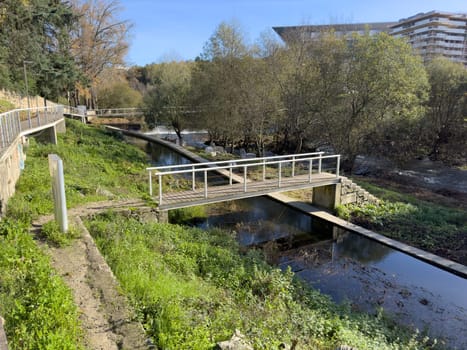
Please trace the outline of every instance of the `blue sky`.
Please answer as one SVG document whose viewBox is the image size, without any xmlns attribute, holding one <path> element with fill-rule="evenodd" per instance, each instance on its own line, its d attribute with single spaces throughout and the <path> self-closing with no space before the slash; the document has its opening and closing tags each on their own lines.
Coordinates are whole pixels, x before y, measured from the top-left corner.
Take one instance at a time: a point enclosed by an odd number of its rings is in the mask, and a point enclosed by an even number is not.
<svg viewBox="0 0 467 350">
<path fill-rule="evenodd" d="M 131 44 L 127 59 L 129 65 L 143 65 L 170 59 L 195 59 L 202 51 L 205 43 L 222 21 L 235 21 L 240 24 L 250 42 L 254 42 L 262 32 L 271 31 L 273 26 L 290 26 L 304 24 L 352 23 L 394 21 L 419 13 L 434 10 L 467 13 L 467 0 L 301 0 L 132 0 L 119 0 L 123 8 L 120 17 L 133 23 L 131 34 Z"/>
</svg>

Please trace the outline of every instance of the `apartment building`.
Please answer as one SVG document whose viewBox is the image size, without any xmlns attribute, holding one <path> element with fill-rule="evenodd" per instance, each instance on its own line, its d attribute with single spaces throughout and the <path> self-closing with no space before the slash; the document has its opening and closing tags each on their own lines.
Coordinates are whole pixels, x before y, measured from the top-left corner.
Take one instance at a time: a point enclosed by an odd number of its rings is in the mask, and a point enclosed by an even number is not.
<svg viewBox="0 0 467 350">
<path fill-rule="evenodd" d="M 401 19 L 397 22 L 390 22 L 347 24 L 321 25 L 313 25 L 282 27 L 273 27 L 274 31 L 287 43 L 299 39 L 303 40 L 307 38 L 312 39 L 317 38 L 324 31 L 328 31 L 332 29 L 336 35 L 340 37 L 345 36 L 349 37 L 354 33 L 362 34 L 367 31 L 373 35 L 382 32 L 386 32 L 396 37 L 406 38 L 408 42 L 414 49 L 417 53 L 421 55 L 426 62 L 437 56 L 443 56 L 453 61 L 462 63 L 467 66 L 467 13 L 452 13 L 436 11 L 431 11 L 426 13 L 420 13 L 407 18 Z"/>
<path fill-rule="evenodd" d="M 389 32 L 391 26 L 397 23 L 395 22 L 381 22 L 377 23 L 367 23 L 345 24 L 319 25 L 286 26 L 284 27 L 273 27 L 273 30 L 281 37 L 284 42 L 290 42 L 293 40 L 302 39 L 316 39 L 324 32 L 328 32 L 332 30 L 337 37 L 350 37 L 353 33 L 363 35 L 367 31 L 372 35 L 382 32 Z"/>
<path fill-rule="evenodd" d="M 425 61 L 429 61 L 434 57 L 441 55 L 453 61 L 462 63 L 467 66 L 467 14 L 457 14 L 445 12 L 431 11 L 432 12 L 422 13 L 403 19 L 399 20 L 397 24 L 391 25 L 389 33 L 394 36 L 406 38 L 413 48 L 423 57 Z"/>
</svg>

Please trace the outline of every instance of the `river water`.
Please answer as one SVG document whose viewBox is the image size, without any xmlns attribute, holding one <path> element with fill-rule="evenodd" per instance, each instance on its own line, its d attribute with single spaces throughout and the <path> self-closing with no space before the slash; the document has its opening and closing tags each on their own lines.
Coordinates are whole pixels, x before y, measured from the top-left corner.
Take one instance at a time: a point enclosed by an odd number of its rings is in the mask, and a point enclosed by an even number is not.
<svg viewBox="0 0 467 350">
<path fill-rule="evenodd" d="M 353 309 L 374 313 L 381 309 L 400 323 L 410 326 L 432 337 L 438 338 L 452 349 L 467 349 L 467 280 L 367 238 L 342 229 L 322 220 L 311 217 L 266 197 L 258 197 L 207 206 L 208 218 L 198 218 L 189 223 L 202 228 L 223 227 L 235 234 L 240 244 L 264 248 L 271 262 L 283 269 L 290 267 L 299 277 L 315 288 L 328 295 L 337 303 L 349 303 Z M 184 164 L 190 161 L 173 152 L 160 146 L 153 146 L 150 154 L 153 165 Z"/>
</svg>

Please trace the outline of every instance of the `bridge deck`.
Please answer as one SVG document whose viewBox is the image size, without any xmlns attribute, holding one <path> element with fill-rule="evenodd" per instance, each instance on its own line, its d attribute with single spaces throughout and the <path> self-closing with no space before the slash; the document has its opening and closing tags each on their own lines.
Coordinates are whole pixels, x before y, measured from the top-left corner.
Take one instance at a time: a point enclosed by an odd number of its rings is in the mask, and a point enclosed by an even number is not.
<svg viewBox="0 0 467 350">
<path fill-rule="evenodd" d="M 245 192 L 245 185 L 241 183 L 214 186 L 210 185 L 206 194 L 205 190 L 203 187 L 192 190 L 177 192 L 164 193 L 162 200 L 158 207 L 160 211 L 214 203 L 258 196 L 276 192 L 282 192 L 300 189 L 336 184 L 341 181 L 335 174 L 321 173 L 312 175 L 311 183 L 308 175 L 299 175 L 292 177 L 282 177 L 280 184 L 277 178 L 260 181 L 247 182 Z"/>
</svg>

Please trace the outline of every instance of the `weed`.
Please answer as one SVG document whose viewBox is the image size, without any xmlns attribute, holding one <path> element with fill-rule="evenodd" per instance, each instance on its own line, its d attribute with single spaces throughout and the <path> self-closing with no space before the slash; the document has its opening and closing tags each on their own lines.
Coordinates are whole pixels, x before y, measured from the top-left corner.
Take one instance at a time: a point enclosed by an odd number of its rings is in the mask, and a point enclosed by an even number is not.
<svg viewBox="0 0 467 350">
<path fill-rule="evenodd" d="M 218 341 L 228 339 L 235 329 L 240 329 L 257 349 L 277 349 L 282 342 L 288 343 L 297 342 L 300 348 L 330 349 L 344 343 L 362 349 L 416 349 L 421 348 L 417 337 L 381 317 L 352 313 L 348 308 L 336 306 L 327 298 L 298 281 L 290 270 L 282 271 L 267 264 L 259 250 L 243 251 L 238 245 L 231 234 L 218 229 L 207 231 L 174 225 L 140 222 L 135 219 L 128 219 L 113 213 L 106 213 L 85 222 L 91 233 L 136 309 L 147 331 L 159 348 L 170 349 L 210 349 Z"/>
<path fill-rule="evenodd" d="M 61 247 L 66 246 L 71 244 L 72 240 L 78 238 L 80 234 L 79 230 L 73 225 L 69 225 L 68 232 L 61 232 L 60 228 L 58 224 L 54 219 L 44 224 L 41 229 L 41 234 L 50 244 L 55 245 Z"/>
<path fill-rule="evenodd" d="M 467 262 L 467 257 L 463 251 L 467 243 L 465 236 L 467 229 L 467 216 L 463 210 L 444 206 L 420 200 L 410 195 L 385 188 L 379 187 L 362 182 L 358 182 L 363 186 L 382 199 L 379 204 L 368 204 L 361 206 L 352 205 L 338 206 L 337 211 L 338 216 L 355 223 L 411 245 L 430 251 L 436 254 L 440 254 L 464 264 Z"/>
<path fill-rule="evenodd" d="M 77 309 L 72 300 L 71 293 L 59 276 L 55 275 L 50 265 L 49 259 L 36 245 L 28 231 L 26 225 L 9 219 L 0 221 L 0 268 L 2 272 L 0 280 L 0 313 L 6 320 L 5 327 L 10 349 L 82 349 L 82 333 L 78 319 Z"/>
</svg>

